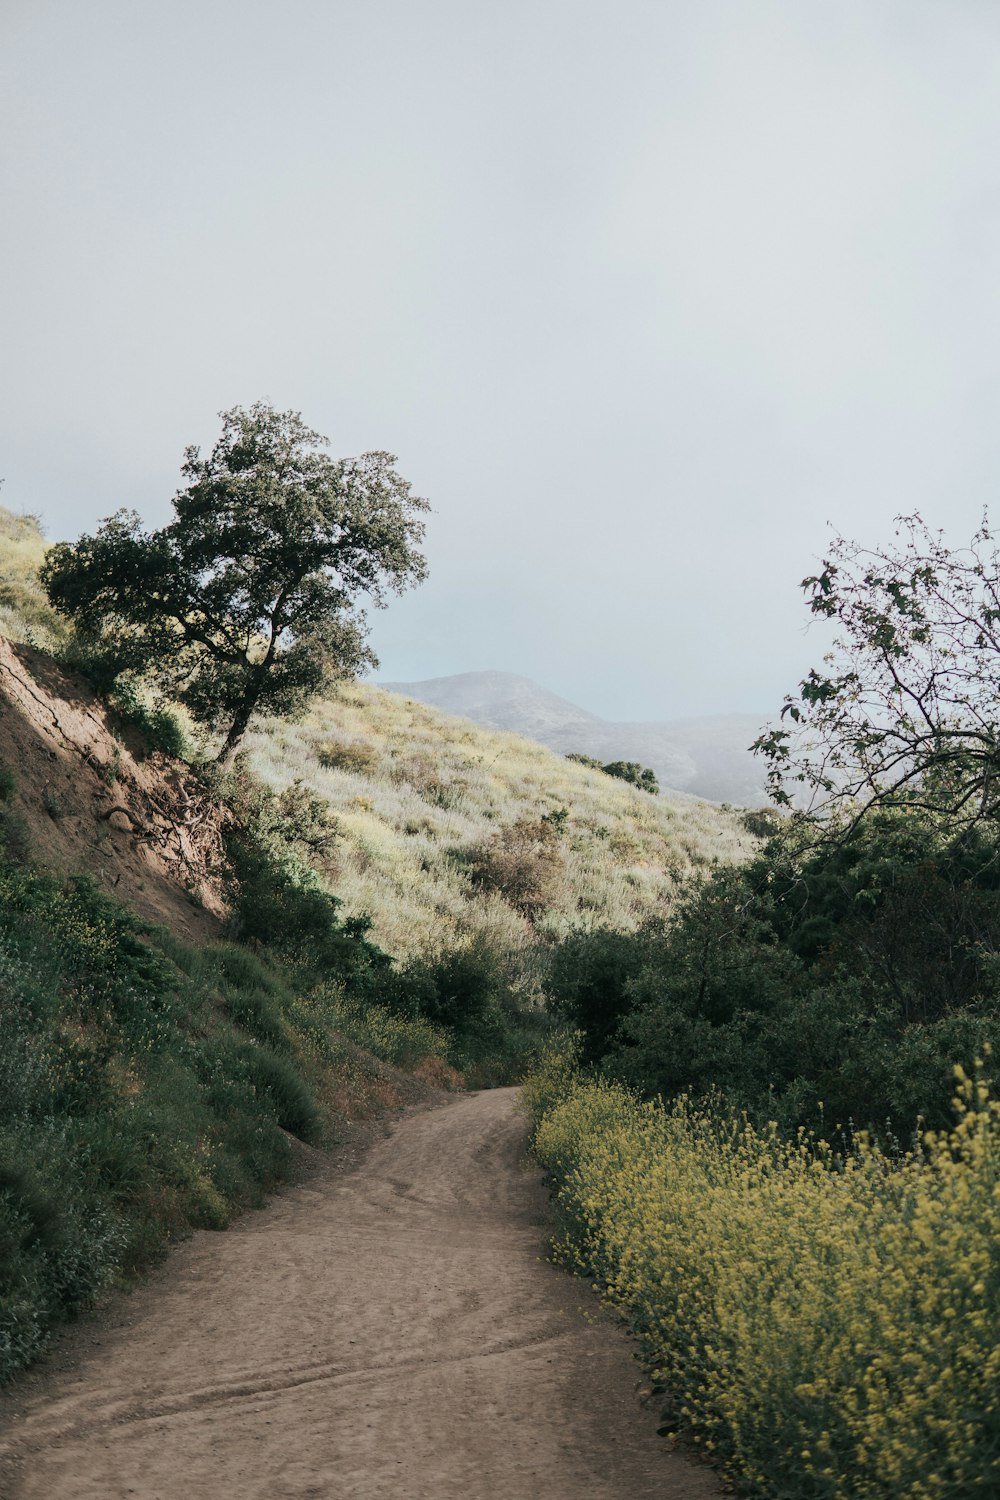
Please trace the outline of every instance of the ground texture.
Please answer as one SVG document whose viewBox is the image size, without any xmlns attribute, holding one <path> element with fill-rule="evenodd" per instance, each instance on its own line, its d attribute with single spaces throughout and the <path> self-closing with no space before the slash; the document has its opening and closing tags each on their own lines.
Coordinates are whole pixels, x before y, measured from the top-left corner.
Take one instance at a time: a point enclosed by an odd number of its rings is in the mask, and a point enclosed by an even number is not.
<svg viewBox="0 0 1000 1500">
<path fill-rule="evenodd" d="M 536 1500 L 709 1500 L 722 1492 L 711 1471 L 669 1451 L 635 1394 L 640 1373 L 623 1332 L 597 1310 L 593 1295 L 544 1259 L 550 1224 L 543 1185 L 525 1155 L 526 1129 L 516 1110 L 516 1090 L 496 1090 L 458 1098 L 444 1107 L 413 1111 L 370 1148 L 315 1167 L 308 1179 L 223 1234 L 197 1234 L 142 1289 L 74 1332 L 50 1361 L 0 1402 L 0 1493 L 4 1500 L 356 1500 Z"/>
</svg>

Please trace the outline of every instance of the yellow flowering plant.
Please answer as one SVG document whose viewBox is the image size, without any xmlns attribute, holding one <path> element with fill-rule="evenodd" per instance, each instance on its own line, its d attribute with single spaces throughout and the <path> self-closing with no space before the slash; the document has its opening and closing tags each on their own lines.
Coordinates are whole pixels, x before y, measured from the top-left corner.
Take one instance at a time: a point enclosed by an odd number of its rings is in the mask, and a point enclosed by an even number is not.
<svg viewBox="0 0 1000 1500">
<path fill-rule="evenodd" d="M 664 1428 L 708 1450 L 746 1495 L 798 1500 L 952 1500 L 1000 1494 L 1000 1106 L 980 1078 L 957 1072 L 955 1125 L 949 1131 L 923 1133 L 911 1153 L 895 1160 L 863 1135 L 843 1154 L 802 1131 L 791 1138 L 682 1099 L 669 1108 L 640 1100 L 620 1085 L 562 1075 L 557 1090 L 533 1082 L 528 1091 L 538 1157 L 553 1179 L 560 1223 L 559 1256 L 597 1280 L 638 1332 L 655 1384 L 663 1391 Z"/>
</svg>

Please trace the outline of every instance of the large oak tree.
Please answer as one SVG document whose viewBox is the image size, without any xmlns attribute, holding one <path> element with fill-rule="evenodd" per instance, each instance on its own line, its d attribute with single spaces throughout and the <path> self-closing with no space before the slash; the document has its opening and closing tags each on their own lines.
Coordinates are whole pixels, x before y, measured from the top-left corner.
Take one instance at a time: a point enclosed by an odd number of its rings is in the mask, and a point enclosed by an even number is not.
<svg viewBox="0 0 1000 1500">
<path fill-rule="evenodd" d="M 419 515 L 430 507 L 395 470 L 393 456 L 379 451 L 336 461 L 324 451 L 328 441 L 305 425 L 299 413 L 259 404 L 222 413 L 223 431 L 208 457 L 189 446 L 182 469 L 187 485 L 174 496 L 174 519 L 163 529 L 145 533 L 135 512 L 118 511 L 93 534 L 51 548 L 41 576 L 51 602 L 118 669 L 148 673 L 188 706 L 196 720 L 224 735 L 219 761 L 234 757 L 253 714 L 294 715 L 328 680 L 351 676 L 377 661 L 366 643 L 365 601 L 376 606 L 425 576 L 425 562 L 417 547 L 425 531 Z"/>
</svg>

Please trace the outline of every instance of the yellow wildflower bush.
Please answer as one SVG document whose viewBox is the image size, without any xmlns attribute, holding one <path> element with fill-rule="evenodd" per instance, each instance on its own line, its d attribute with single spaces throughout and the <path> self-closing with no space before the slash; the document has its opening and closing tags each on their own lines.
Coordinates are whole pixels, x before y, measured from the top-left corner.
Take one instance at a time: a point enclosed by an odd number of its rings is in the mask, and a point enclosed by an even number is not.
<svg viewBox="0 0 1000 1500">
<path fill-rule="evenodd" d="M 533 1085 L 536 1153 L 554 1180 L 561 1230 L 558 1252 L 576 1268 L 595 1278 L 636 1329 L 666 1406 L 664 1425 L 710 1451 L 746 1495 L 799 1500 L 946 1500 L 1000 1495 L 1000 1107 L 979 1080 L 958 1076 L 957 1123 L 948 1133 L 925 1133 L 912 1153 L 893 1161 L 863 1137 L 846 1156 L 801 1133 L 791 1140 L 681 1100 L 670 1108 L 641 1101 L 620 1086 L 578 1078 L 553 1089 Z"/>
</svg>

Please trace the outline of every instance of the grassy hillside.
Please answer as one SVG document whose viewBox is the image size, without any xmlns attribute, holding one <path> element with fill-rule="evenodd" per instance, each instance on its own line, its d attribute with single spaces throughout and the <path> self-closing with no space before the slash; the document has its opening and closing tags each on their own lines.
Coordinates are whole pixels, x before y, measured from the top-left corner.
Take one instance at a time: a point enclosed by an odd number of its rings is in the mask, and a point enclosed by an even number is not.
<svg viewBox="0 0 1000 1500">
<path fill-rule="evenodd" d="M 40 646 L 53 645 L 65 637 L 65 627 L 51 608 L 37 581 L 37 575 L 48 545 L 34 516 L 17 516 L 0 505 L 0 634 L 17 641 L 35 640 Z"/>
<path fill-rule="evenodd" d="M 351 948 L 364 955 L 341 930 L 335 959 L 310 971 L 239 943 L 219 941 L 192 948 L 165 928 L 149 929 L 87 877 L 47 874 L 12 856 L 6 845 L 17 818 L 16 776 L 0 763 L 0 1385 L 35 1357 L 59 1323 L 150 1262 L 170 1238 L 194 1225 L 218 1229 L 287 1176 L 295 1156 L 291 1137 L 320 1145 L 340 1137 L 346 1119 L 433 1094 L 431 1088 L 373 1056 L 405 1064 L 420 1077 L 447 1082 L 442 1039 L 433 1027 L 352 1002 Z"/>
<path fill-rule="evenodd" d="M 743 858 L 755 844 L 738 815 L 669 791 L 655 798 L 514 734 L 487 730 L 419 703 L 361 683 L 333 690 L 300 724 L 274 723 L 259 726 L 249 741 L 252 767 L 279 791 L 300 779 L 334 807 L 342 835 L 324 876 L 349 915 L 370 915 L 376 942 L 397 959 L 441 952 L 482 939 L 507 952 L 546 943 L 575 928 L 605 925 L 631 931 L 649 916 L 664 913 L 686 875 L 713 862 Z M 36 521 L 0 510 L 0 634 L 49 646 L 64 633 L 36 580 L 46 544 Z M 527 902 L 489 866 L 529 864 L 537 855 L 545 869 L 538 901 Z M 531 838 L 543 817 L 556 818 L 541 831 L 548 850 Z M 500 858 L 489 859 L 488 844 L 507 839 Z"/>
<path fill-rule="evenodd" d="M 628 930 L 668 908 L 682 881 L 696 868 L 743 857 L 755 844 L 739 814 L 669 793 L 655 797 L 513 734 L 487 730 L 365 684 L 350 684 L 316 705 L 303 723 L 260 727 L 250 741 L 253 769 L 279 789 L 300 778 L 333 806 L 342 830 L 330 883 L 349 913 L 370 913 L 375 940 L 398 958 L 444 950 L 482 937 L 507 950 L 557 938 L 574 928 L 608 925 Z M 489 853 L 513 844 L 530 860 L 530 835 L 547 816 L 552 857 L 542 901 L 531 906 L 504 891 L 503 871 L 491 880 Z"/>
</svg>

